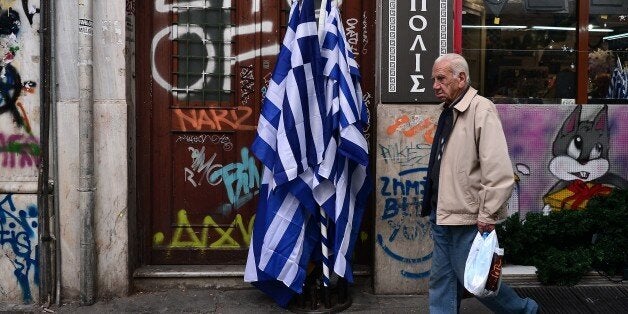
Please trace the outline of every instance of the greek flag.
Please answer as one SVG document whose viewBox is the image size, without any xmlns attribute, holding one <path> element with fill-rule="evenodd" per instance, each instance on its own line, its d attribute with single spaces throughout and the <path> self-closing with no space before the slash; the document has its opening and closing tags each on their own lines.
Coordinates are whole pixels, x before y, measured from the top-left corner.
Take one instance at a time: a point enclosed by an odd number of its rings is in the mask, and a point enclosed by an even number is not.
<svg viewBox="0 0 628 314">
<path fill-rule="evenodd" d="M 368 157 L 368 144 L 362 132 L 368 124 L 368 114 L 366 105 L 363 101 L 358 67 L 347 41 L 338 9 L 327 0 L 325 16 L 324 32 L 320 32 L 321 54 L 324 64 L 326 108 L 327 120 L 332 121 L 332 136 L 327 141 L 324 159 L 317 171 L 317 177 L 320 182 L 314 189 L 314 195 L 329 217 L 333 217 L 333 222 L 330 227 L 333 238 L 332 242 L 333 250 L 333 271 L 338 275 L 352 282 L 351 257 L 368 196 L 371 189 L 370 181 L 367 175 Z"/>
<path fill-rule="evenodd" d="M 628 69 L 624 69 L 619 57 L 617 57 L 617 65 L 612 72 L 612 75 L 607 95 L 607 98 L 618 99 L 628 99 Z"/>
<path fill-rule="evenodd" d="M 368 146 L 362 131 L 368 123 L 367 109 L 362 99 L 359 71 L 346 39 L 338 10 L 326 3 L 324 31 L 318 33 L 314 16 L 313 0 L 293 1 L 287 30 L 265 98 L 252 151 L 264 166 L 259 200 L 245 272 L 244 280 L 251 283 L 269 295 L 280 305 L 285 307 L 296 293 L 302 293 L 308 262 L 322 258 L 327 263 L 332 262 L 334 272 L 352 282 L 351 257 L 370 188 L 366 168 L 368 164 Z M 321 228 L 319 223 L 324 214 L 331 218 L 329 244 L 334 256 L 321 258 Z M 325 211 L 320 215 L 319 207 Z"/>
<path fill-rule="evenodd" d="M 325 120 L 324 88 L 319 44 L 312 0 L 303 0 L 299 8 L 299 1 L 293 1 L 287 30 L 267 92 L 258 124 L 257 134 L 252 146 L 252 151 L 264 166 L 260 196 L 246 268 L 244 280 L 251 283 L 268 294 L 280 305 L 286 306 L 295 293 L 301 293 L 311 255 L 320 242 L 320 229 L 318 225 L 317 207 L 312 194 L 312 189 L 316 184 L 315 168 L 322 162 L 325 145 L 324 138 L 329 138 L 330 129 Z"/>
</svg>

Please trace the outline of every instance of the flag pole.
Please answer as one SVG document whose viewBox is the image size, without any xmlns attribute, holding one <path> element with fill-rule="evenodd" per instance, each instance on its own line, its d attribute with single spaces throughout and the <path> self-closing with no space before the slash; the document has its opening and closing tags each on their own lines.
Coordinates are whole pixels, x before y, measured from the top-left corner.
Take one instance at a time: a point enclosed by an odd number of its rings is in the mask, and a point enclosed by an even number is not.
<svg viewBox="0 0 628 314">
<path fill-rule="evenodd" d="M 321 246 L 322 258 L 322 274 L 323 276 L 322 281 L 323 283 L 322 292 L 325 308 L 331 308 L 330 290 L 329 285 L 330 287 L 329 248 L 329 242 L 327 229 L 328 227 L 328 218 L 326 213 L 322 207 L 319 207 L 320 213 Z M 325 34 L 325 23 L 328 12 L 331 8 L 330 8 L 332 0 L 322 0 L 319 12 L 318 30 L 319 42 L 322 48 L 322 46 Z"/>
<path fill-rule="evenodd" d="M 330 292 L 329 288 L 330 284 L 329 255 L 329 243 L 327 231 L 328 223 L 328 218 L 323 208 L 320 208 L 320 220 L 321 240 L 322 262 L 322 272 L 323 276 L 322 280 L 323 284 L 323 296 L 326 309 L 327 308 L 331 308 Z"/>
</svg>

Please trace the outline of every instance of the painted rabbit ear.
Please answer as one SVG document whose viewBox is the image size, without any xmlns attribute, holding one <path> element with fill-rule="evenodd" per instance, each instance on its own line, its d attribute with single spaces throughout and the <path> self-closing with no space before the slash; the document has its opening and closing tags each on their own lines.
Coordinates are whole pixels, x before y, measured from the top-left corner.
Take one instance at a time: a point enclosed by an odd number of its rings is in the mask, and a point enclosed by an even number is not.
<svg viewBox="0 0 628 314">
<path fill-rule="evenodd" d="M 581 112 L 581 105 L 577 105 L 573 112 L 570 115 L 565 121 L 561 130 L 564 133 L 570 133 L 574 131 L 575 131 L 576 127 L 578 124 L 580 118 Z"/>
<path fill-rule="evenodd" d="M 604 105 L 602 109 L 599 111 L 594 120 L 594 129 L 597 130 L 601 130 L 607 128 L 608 124 L 608 109 L 607 105 Z"/>
</svg>

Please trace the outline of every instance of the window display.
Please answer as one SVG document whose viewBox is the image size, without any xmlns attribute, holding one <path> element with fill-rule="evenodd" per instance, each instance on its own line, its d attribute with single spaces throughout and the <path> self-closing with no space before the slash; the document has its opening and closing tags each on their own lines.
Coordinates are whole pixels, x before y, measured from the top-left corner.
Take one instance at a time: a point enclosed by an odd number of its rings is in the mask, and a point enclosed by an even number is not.
<svg viewBox="0 0 628 314">
<path fill-rule="evenodd" d="M 625 103 L 628 98 L 628 12 L 628 0 L 600 1 L 588 0 L 533 1 L 527 0 L 464 0 L 462 12 L 462 53 L 469 62 L 472 85 L 496 103 L 574 103 L 579 91 L 581 101 L 588 95 L 587 103 Z M 589 34 L 580 39 L 588 43 L 589 51 L 585 48 L 578 52 L 578 26 L 585 24 Z M 579 1 L 589 1 L 590 16 L 587 22 L 586 15 L 578 22 L 577 12 Z M 577 90 L 577 71 L 588 71 L 587 89 Z M 587 69 L 586 62 L 587 52 L 589 64 Z"/>
</svg>

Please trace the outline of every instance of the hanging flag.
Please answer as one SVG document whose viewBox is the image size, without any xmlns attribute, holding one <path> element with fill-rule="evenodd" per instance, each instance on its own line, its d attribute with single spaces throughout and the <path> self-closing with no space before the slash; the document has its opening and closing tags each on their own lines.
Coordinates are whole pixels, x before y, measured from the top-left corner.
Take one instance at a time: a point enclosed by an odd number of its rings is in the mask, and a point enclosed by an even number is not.
<svg viewBox="0 0 628 314">
<path fill-rule="evenodd" d="M 359 69 L 346 38 L 339 11 L 336 5 L 330 5 L 331 0 L 327 0 L 324 25 L 325 29 L 321 41 L 321 54 L 324 64 L 326 112 L 326 120 L 332 121 L 332 136 L 325 138 L 327 145 L 323 161 L 317 170 L 317 177 L 320 182 L 314 189 L 314 195 L 329 217 L 333 217 L 331 226 L 333 237 L 333 269 L 335 273 L 351 282 L 353 281 L 351 265 L 351 258 L 371 185 L 367 175 L 368 157 L 368 144 L 362 132 L 368 124 L 368 112 L 362 97 Z"/>
<path fill-rule="evenodd" d="M 618 55 L 617 60 L 617 66 L 613 69 L 606 99 L 607 98 L 618 99 L 628 99 L 628 69 L 624 68 Z"/>
<path fill-rule="evenodd" d="M 325 145 L 324 138 L 331 137 L 323 133 L 331 131 L 324 118 L 324 89 L 319 44 L 312 0 L 293 1 L 286 33 L 265 98 L 252 151 L 264 166 L 258 206 L 244 279 L 268 294 L 280 305 L 285 307 L 296 292 L 301 294 L 306 275 L 306 268 L 314 249 L 320 247 L 320 233 L 317 207 L 312 194 L 312 189 L 316 184 L 315 170 L 322 161 Z"/>
</svg>

